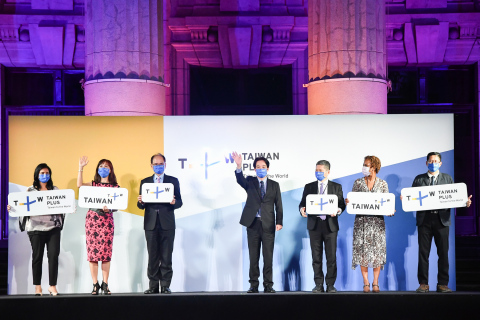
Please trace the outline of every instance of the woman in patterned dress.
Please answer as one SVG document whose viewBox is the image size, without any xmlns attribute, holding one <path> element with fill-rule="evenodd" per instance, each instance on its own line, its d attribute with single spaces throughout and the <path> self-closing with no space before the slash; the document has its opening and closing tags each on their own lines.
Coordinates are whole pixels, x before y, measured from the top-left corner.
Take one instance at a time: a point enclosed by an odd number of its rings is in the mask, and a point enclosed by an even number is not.
<svg viewBox="0 0 480 320">
<path fill-rule="evenodd" d="M 117 210 L 109 210 L 106 205 L 101 209 L 91 209 L 87 212 L 85 224 L 87 253 L 93 284 L 92 295 L 98 295 L 100 287 L 104 294 L 111 294 L 108 285 L 108 281 L 112 251 L 114 231 L 114 227 L 113 212 Z M 97 165 L 93 182 L 83 183 L 83 169 L 89 162 L 87 156 L 82 156 L 79 161 L 79 169 L 77 183 L 77 187 L 85 186 L 108 187 L 119 187 L 117 182 L 112 163 L 106 159 L 100 160 Z M 98 261 L 102 262 L 102 270 L 103 280 L 101 285 L 98 284 Z"/>
<path fill-rule="evenodd" d="M 370 292 L 370 284 L 368 278 L 368 268 L 373 268 L 374 278 L 372 284 L 372 291 L 376 293 L 380 292 L 378 282 L 380 271 L 384 266 L 386 262 L 386 238 L 384 217 L 373 215 L 356 215 L 354 224 L 353 239 L 352 268 L 353 269 L 360 265 L 364 283 L 363 292 Z M 380 159 L 374 156 L 365 156 L 362 171 L 364 177 L 356 180 L 352 188 L 352 192 L 365 192 L 388 193 L 388 186 L 386 182 L 376 176 L 381 168 L 381 164 Z M 348 203 L 348 199 L 344 200 Z"/>
</svg>

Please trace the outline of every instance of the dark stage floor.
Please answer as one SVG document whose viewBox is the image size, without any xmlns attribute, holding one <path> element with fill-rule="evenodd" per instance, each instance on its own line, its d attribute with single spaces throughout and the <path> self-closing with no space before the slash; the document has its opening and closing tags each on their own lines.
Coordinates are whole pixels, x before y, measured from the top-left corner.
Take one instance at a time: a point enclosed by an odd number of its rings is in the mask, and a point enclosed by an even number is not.
<svg viewBox="0 0 480 320">
<path fill-rule="evenodd" d="M 190 293 L 174 293 L 170 295 L 150 295 L 126 293 L 115 294 L 111 296 L 91 296 L 87 294 L 64 294 L 56 297 L 25 295 L 0 296 L 0 311 L 1 319 L 41 319 L 45 318 L 76 319 L 88 319 L 93 318 L 112 319 L 252 319 L 365 319 L 480 319 L 480 293 L 458 292 L 443 294 L 433 292 L 426 294 L 418 294 L 414 292 L 384 292 L 377 294 L 370 293 L 348 292 L 314 294 L 309 292 L 278 292 L 274 294 L 248 294 L 241 292 L 192 292 Z"/>
</svg>

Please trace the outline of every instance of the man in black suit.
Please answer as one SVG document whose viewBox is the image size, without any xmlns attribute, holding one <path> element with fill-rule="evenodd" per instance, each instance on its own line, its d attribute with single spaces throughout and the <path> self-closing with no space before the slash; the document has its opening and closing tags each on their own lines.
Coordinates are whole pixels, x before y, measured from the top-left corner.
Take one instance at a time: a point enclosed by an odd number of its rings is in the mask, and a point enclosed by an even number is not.
<svg viewBox="0 0 480 320">
<path fill-rule="evenodd" d="M 418 234 L 419 256 L 417 277 L 420 285 L 416 292 L 423 293 L 429 292 L 428 278 L 429 262 L 429 257 L 432 240 L 432 236 L 437 247 L 438 261 L 438 280 L 436 292 L 449 293 L 453 291 L 448 287 L 449 277 L 449 263 L 448 259 L 449 241 L 449 227 L 451 223 L 450 209 L 417 211 L 416 219 L 418 230 Z M 427 162 L 428 172 L 420 175 L 416 176 L 411 187 L 419 187 L 424 186 L 450 184 L 454 183 L 452 177 L 447 174 L 438 171 L 442 164 L 441 159 L 441 154 L 437 152 L 430 152 L 427 156 Z M 467 203 L 468 208 L 471 204 L 471 195 Z"/>
<path fill-rule="evenodd" d="M 267 174 L 269 167 L 269 161 L 263 157 L 257 157 L 254 161 L 253 165 L 256 171 L 257 177 L 249 176 L 245 178 L 242 171 L 242 159 L 240 154 L 233 152 L 232 155 L 237 167 L 235 173 L 238 184 L 247 191 L 247 200 L 241 216 L 240 223 L 247 228 L 247 235 L 250 263 L 249 276 L 250 287 L 247 293 L 258 293 L 260 271 L 259 267 L 260 249 L 263 245 L 263 259 L 264 263 L 263 274 L 264 279 L 263 284 L 265 293 L 274 293 L 272 277 L 273 252 L 274 248 L 275 232 L 282 230 L 283 220 L 283 212 L 280 187 L 277 182 L 267 178 Z"/>
<path fill-rule="evenodd" d="M 137 208 L 145 210 L 144 221 L 144 227 L 147 244 L 148 258 L 148 264 L 147 273 L 149 280 L 149 288 L 143 293 L 148 294 L 159 293 L 159 283 L 161 288 L 161 293 L 170 294 L 171 290 L 169 288 L 173 274 L 172 265 L 172 257 L 175 234 L 175 219 L 174 210 L 182 207 L 182 200 L 180 192 L 179 182 L 177 178 L 163 174 L 167 163 L 163 154 L 159 153 L 151 156 L 151 166 L 154 171 L 154 175 L 141 180 L 140 193 L 138 197 Z M 174 187 L 174 199 L 169 203 L 144 203 L 142 200 L 142 185 L 145 183 L 172 183 Z"/>
<path fill-rule="evenodd" d="M 314 275 L 315 286 L 311 292 L 317 293 L 324 292 L 323 284 L 325 279 L 328 294 L 338 292 L 334 286 L 337 275 L 336 254 L 338 229 L 339 231 L 338 217 L 345 209 L 345 203 L 342 188 L 340 184 L 327 180 L 330 173 L 330 163 L 325 160 L 321 160 L 316 163 L 316 173 L 317 181 L 306 184 L 301 201 L 299 205 L 300 213 L 303 217 L 307 217 L 307 212 L 305 211 L 307 194 L 333 194 L 338 196 L 338 207 L 337 214 L 327 215 L 308 215 L 307 228 L 309 230 L 310 242 L 312 253 L 312 263 Z M 323 244 L 325 244 L 325 252 L 327 263 L 327 273 L 325 277 L 322 270 L 323 250 Z"/>
</svg>

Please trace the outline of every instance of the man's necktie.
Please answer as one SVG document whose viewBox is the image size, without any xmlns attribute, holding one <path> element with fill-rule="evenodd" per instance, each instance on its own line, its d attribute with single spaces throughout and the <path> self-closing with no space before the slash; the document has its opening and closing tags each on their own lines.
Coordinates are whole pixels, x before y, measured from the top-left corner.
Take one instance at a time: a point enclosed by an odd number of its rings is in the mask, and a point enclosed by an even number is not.
<svg viewBox="0 0 480 320">
<path fill-rule="evenodd" d="M 324 184 L 322 183 L 320 183 L 320 194 L 323 195 L 324 193 Z M 319 216 L 322 220 L 326 220 L 326 215 L 321 215 Z"/>
<path fill-rule="evenodd" d="M 435 177 L 433 175 L 430 179 L 430 185 L 433 186 L 435 181 Z"/>
<path fill-rule="evenodd" d="M 260 186 L 261 196 L 262 201 L 265 195 L 264 181 L 260 181 Z M 261 207 L 259 210 L 259 214 L 261 217 Z"/>
</svg>

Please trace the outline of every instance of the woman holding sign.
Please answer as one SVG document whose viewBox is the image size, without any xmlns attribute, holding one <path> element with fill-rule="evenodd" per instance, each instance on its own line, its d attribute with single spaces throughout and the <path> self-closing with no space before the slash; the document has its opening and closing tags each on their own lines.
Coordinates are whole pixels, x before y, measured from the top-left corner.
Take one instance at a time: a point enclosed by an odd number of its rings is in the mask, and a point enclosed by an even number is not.
<svg viewBox="0 0 480 320">
<path fill-rule="evenodd" d="M 386 241 L 385 224 L 383 216 L 371 215 L 356 215 L 354 224 L 353 239 L 352 268 L 353 269 L 360 265 L 364 283 L 363 290 L 365 293 L 370 292 L 370 284 L 368 278 L 368 268 L 373 268 L 374 278 L 372 284 L 372 291 L 376 293 L 380 292 L 378 282 L 380 271 L 384 266 L 386 262 Z M 362 171 L 364 177 L 356 180 L 352 188 L 352 192 L 388 193 L 388 186 L 386 182 L 376 176 L 381 167 L 380 159 L 374 156 L 365 156 Z M 345 203 L 349 203 L 349 199 L 345 199 Z"/>
<path fill-rule="evenodd" d="M 87 258 L 89 262 L 93 285 L 92 295 L 98 295 L 101 288 L 104 294 L 111 294 L 108 285 L 108 281 L 112 252 L 114 232 L 114 227 L 113 212 L 117 210 L 111 210 L 104 206 L 103 209 L 91 209 L 87 212 L 85 224 L 86 234 Z M 84 156 L 79 159 L 79 169 L 77 183 L 77 187 L 85 186 L 108 187 L 119 188 L 111 161 L 104 158 L 98 162 L 95 172 L 94 180 L 87 183 L 83 183 L 83 169 L 89 162 L 88 157 Z M 102 284 L 100 286 L 97 279 L 98 273 L 98 262 L 103 262 L 101 267 L 103 278 Z"/>
<path fill-rule="evenodd" d="M 20 217 L 19 222 L 21 232 L 26 230 L 32 247 L 32 265 L 33 283 L 35 286 L 35 296 L 42 296 L 41 280 L 42 276 L 42 265 L 45 246 L 47 247 L 47 251 L 49 275 L 49 294 L 55 296 L 58 294 L 56 287 L 58 274 L 58 258 L 60 251 L 60 232 L 63 228 L 64 220 L 64 215 L 57 214 L 55 215 L 41 215 L 29 217 Z M 58 190 L 57 186 L 54 186 L 51 178 L 52 172 L 49 166 L 45 163 L 41 163 L 35 168 L 33 185 L 28 188 L 27 192 L 37 191 Z M 11 208 L 9 204 L 6 209 L 10 212 Z"/>
</svg>

